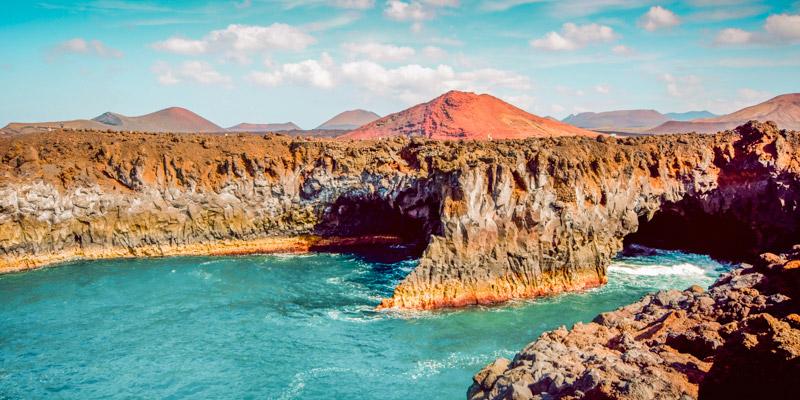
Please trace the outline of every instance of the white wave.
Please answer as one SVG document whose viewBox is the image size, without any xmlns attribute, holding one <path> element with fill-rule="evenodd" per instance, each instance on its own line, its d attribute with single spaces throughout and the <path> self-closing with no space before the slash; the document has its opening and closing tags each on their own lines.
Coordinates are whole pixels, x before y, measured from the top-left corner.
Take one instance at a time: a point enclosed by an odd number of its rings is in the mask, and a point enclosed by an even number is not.
<svg viewBox="0 0 800 400">
<path fill-rule="evenodd" d="M 649 276 L 665 276 L 669 275 L 684 276 L 702 276 L 706 275 L 706 271 L 702 268 L 696 265 L 688 263 L 682 263 L 671 265 L 662 265 L 658 264 L 642 265 L 622 263 L 613 263 L 608 268 L 608 272 L 613 272 L 630 275 Z"/>
<path fill-rule="evenodd" d="M 443 370 L 457 368 L 470 368 L 478 366 L 483 366 L 495 360 L 500 357 L 509 357 L 509 354 L 515 353 L 505 349 L 486 354 L 464 354 L 459 352 L 451 353 L 446 358 L 438 360 L 430 359 L 417 361 L 416 366 L 410 371 L 403 374 L 408 376 L 413 380 L 430 377 L 438 374 Z"/>
</svg>

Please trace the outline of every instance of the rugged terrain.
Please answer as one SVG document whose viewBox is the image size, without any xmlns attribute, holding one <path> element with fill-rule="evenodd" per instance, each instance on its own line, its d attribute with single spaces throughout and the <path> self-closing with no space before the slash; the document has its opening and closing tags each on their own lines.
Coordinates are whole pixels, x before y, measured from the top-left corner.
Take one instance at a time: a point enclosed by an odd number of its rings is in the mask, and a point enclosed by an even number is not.
<svg viewBox="0 0 800 400">
<path fill-rule="evenodd" d="M 582 136 L 593 137 L 598 134 L 577 127 L 531 114 L 488 94 L 479 94 L 456 91 L 450 91 L 430 101 L 390 115 L 367 124 L 341 137 L 348 139 L 371 139 L 401 136 L 419 136 L 431 139 L 446 140 L 467 140 L 522 139 L 531 137 Z"/>
<path fill-rule="evenodd" d="M 563 327 L 546 333 L 515 356 L 514 360 L 498 359 L 476 375 L 467 395 L 467 399 L 691 399 L 794 399 L 800 391 L 800 276 L 800 244 L 784 255 L 765 253 L 754 266 L 746 265 L 722 276 L 707 292 L 696 285 L 684 291 L 673 290 L 657 292 L 621 309 L 599 315 L 589 324 L 578 323 L 570 331 Z"/>
<path fill-rule="evenodd" d="M 310 140 L 278 135 L 189 135 L 58 131 L 0 138 L 0 271 L 15 271 L 69 259 L 204 253 L 222 254 L 275 251 L 304 251 L 350 243 L 408 241 L 419 244 L 422 252 L 418 266 L 380 306 L 386 308 L 422 309 L 490 303 L 593 287 L 605 283 L 605 268 L 627 238 L 668 246 L 700 246 L 702 251 L 738 259 L 752 259 L 762 252 L 789 248 L 798 233 L 798 153 L 800 133 L 781 131 L 771 124 L 750 123 L 734 131 L 711 135 L 674 135 L 636 138 L 568 137 L 499 141 L 438 141 L 401 137 L 378 141 Z"/>
<path fill-rule="evenodd" d="M 742 109 L 730 114 L 711 118 L 696 119 L 691 121 L 669 121 L 665 123 L 647 131 L 647 133 L 653 133 L 657 134 L 690 132 L 707 133 L 712 133 L 727 129 L 731 129 L 750 120 L 767 121 L 774 121 L 781 129 L 800 130 L 800 93 L 791 93 L 778 96 L 764 102 Z"/>
</svg>

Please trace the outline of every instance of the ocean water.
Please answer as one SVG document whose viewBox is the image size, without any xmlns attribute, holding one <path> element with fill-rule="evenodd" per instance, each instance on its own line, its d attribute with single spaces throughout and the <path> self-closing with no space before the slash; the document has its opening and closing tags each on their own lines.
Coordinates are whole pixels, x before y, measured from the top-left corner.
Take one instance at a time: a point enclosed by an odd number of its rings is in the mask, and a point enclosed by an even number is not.
<svg viewBox="0 0 800 400">
<path fill-rule="evenodd" d="M 709 285 L 726 267 L 705 256 L 639 248 L 631 255 L 618 257 L 609 270 L 609 284 L 596 290 L 498 306 L 420 313 L 374 312 L 373 307 L 416 265 L 413 260 L 385 262 L 349 254 L 281 255 L 234 257 L 188 257 L 81 262 L 0 277 L 0 398 L 21 399 L 52 398 L 87 399 L 113 398 L 394 399 L 464 399 L 473 374 L 497 357 L 510 357 L 545 330 L 592 319 L 597 314 L 631 302 L 656 289 L 673 288 L 684 289 L 692 284 Z"/>
</svg>

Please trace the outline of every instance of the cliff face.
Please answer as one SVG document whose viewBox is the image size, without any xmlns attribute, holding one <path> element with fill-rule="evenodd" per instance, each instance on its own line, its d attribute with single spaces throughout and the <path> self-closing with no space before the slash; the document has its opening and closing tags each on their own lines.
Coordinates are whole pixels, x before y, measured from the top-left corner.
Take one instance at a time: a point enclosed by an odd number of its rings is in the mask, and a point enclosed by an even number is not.
<svg viewBox="0 0 800 400">
<path fill-rule="evenodd" d="M 671 290 L 645 296 L 642 300 L 612 312 L 601 314 L 588 324 L 577 324 L 570 330 L 562 328 L 545 333 L 515 356 L 514 360 L 498 359 L 476 375 L 467 395 L 467 399 L 665 399 L 794 399 L 800 389 L 800 314 L 800 245 L 783 255 L 766 253 L 755 265 L 736 269 L 720 278 L 707 292 L 696 286 L 683 291 Z"/>
<path fill-rule="evenodd" d="M 681 236 L 670 230 L 699 218 L 702 223 L 688 226 L 710 250 L 737 249 L 736 257 L 751 257 L 761 251 L 787 247 L 798 226 L 798 159 L 800 133 L 778 131 L 772 124 L 752 124 L 724 134 L 628 138 L 552 138 L 491 142 L 440 142 L 401 138 L 379 141 L 310 141 L 279 136 L 214 136 L 57 132 L 0 139 L 0 271 L 19 270 L 71 258 L 210 253 L 218 254 L 270 251 L 301 251 L 340 244 L 400 239 L 419 241 L 424 249 L 418 266 L 380 306 L 421 309 L 494 302 L 602 285 L 606 266 L 628 236 L 649 220 L 639 234 L 642 241 L 667 239 L 667 244 L 681 245 Z"/>
</svg>

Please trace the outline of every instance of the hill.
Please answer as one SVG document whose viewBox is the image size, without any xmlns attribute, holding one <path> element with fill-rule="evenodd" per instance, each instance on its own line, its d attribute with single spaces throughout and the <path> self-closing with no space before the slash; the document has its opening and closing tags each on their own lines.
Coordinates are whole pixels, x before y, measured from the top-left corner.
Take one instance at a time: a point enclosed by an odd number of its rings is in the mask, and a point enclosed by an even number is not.
<svg viewBox="0 0 800 400">
<path fill-rule="evenodd" d="M 687 121 L 696 119 L 707 118 L 713 118 L 719 116 L 715 114 L 708 111 L 702 110 L 704 111 L 691 111 L 679 113 L 675 112 L 663 114 L 670 120 L 677 121 Z"/>
<path fill-rule="evenodd" d="M 607 130 L 639 128 L 649 128 L 657 126 L 669 120 L 668 117 L 654 110 L 636 109 L 638 110 L 624 110 L 601 112 L 586 112 L 575 115 L 571 115 L 562 120 L 563 122 L 586 129 L 602 129 Z"/>
<path fill-rule="evenodd" d="M 172 107 L 141 116 L 130 117 L 112 112 L 106 112 L 90 120 L 83 119 L 66 121 L 23 123 L 9 123 L 2 131 L 12 134 L 34 132 L 50 129 L 67 128 L 76 129 L 125 131 L 160 132 L 177 132 L 184 133 L 188 132 L 207 133 L 224 132 L 224 129 L 193 112 L 184 108 L 176 107 Z"/>
<path fill-rule="evenodd" d="M 380 118 L 380 115 L 370 111 L 359 109 L 342 112 L 320 125 L 315 129 L 322 130 L 352 130 L 374 121 Z"/>
<path fill-rule="evenodd" d="M 284 123 L 271 123 L 263 124 L 243 123 L 227 128 L 229 131 L 236 132 L 269 132 L 290 131 L 301 130 L 301 128 L 292 122 L 288 122 Z"/>
<path fill-rule="evenodd" d="M 426 103 L 420 104 L 400 112 L 386 116 L 339 137 L 345 139 L 371 139 L 398 136 L 419 136 L 433 139 L 446 140 L 465 139 L 469 140 L 514 139 L 532 137 L 563 136 L 598 136 L 595 133 L 560 122 L 554 121 L 531 114 L 490 95 L 451 91 Z"/>
<path fill-rule="evenodd" d="M 669 121 L 648 131 L 655 134 L 689 132 L 712 133 L 733 128 L 750 120 L 767 121 L 775 121 L 780 128 L 795 130 L 800 129 L 800 93 L 793 93 L 778 96 L 759 104 L 741 109 L 733 113 L 717 117 L 682 122 L 678 121 Z"/>
</svg>

